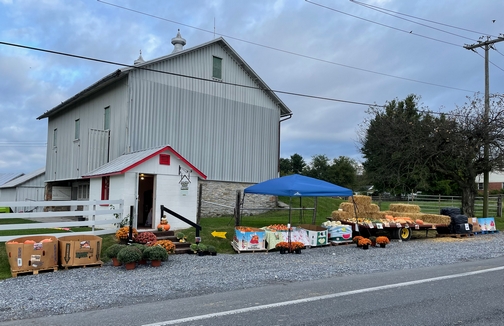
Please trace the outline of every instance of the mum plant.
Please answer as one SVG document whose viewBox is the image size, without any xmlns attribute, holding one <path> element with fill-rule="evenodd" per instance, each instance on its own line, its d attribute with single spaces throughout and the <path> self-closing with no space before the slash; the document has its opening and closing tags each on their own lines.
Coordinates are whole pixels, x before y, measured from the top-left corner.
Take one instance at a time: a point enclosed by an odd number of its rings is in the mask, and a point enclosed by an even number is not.
<svg viewBox="0 0 504 326">
<path fill-rule="evenodd" d="M 108 247 L 105 253 L 107 257 L 111 259 L 113 258 L 117 258 L 119 251 L 125 247 L 125 245 L 117 244 L 113 244 L 109 247 Z"/>
<path fill-rule="evenodd" d="M 352 241 L 357 244 L 358 244 L 359 240 L 363 239 L 363 237 L 361 236 L 354 236 Z"/>
<path fill-rule="evenodd" d="M 376 243 L 379 244 L 389 244 L 390 242 L 389 238 L 385 236 L 380 236 L 376 238 Z"/>
<path fill-rule="evenodd" d="M 142 244 L 148 244 L 152 245 L 157 242 L 157 238 L 155 234 L 151 232 L 140 232 L 135 238 L 135 242 Z"/>
<path fill-rule="evenodd" d="M 125 247 L 121 249 L 117 255 L 117 258 L 121 263 L 126 264 L 140 261 L 141 260 L 143 255 L 140 249 L 139 249 L 134 246 L 123 246 Z"/>
<path fill-rule="evenodd" d="M 162 247 L 157 245 L 153 245 L 155 246 L 147 247 L 143 253 L 143 255 L 144 259 L 152 261 L 155 260 L 166 261 L 168 258 L 168 252 Z"/>
<path fill-rule="evenodd" d="M 128 239 L 129 233 L 129 226 L 124 226 L 117 230 L 115 236 L 117 240 L 123 240 Z M 133 239 L 138 235 L 138 231 L 134 228 L 132 230 L 132 235 Z"/>
<path fill-rule="evenodd" d="M 171 254 L 175 253 L 176 246 L 175 245 L 171 240 L 158 240 L 155 244 L 156 246 L 160 246 L 164 248 L 167 252 L 169 254 Z"/>
<path fill-rule="evenodd" d="M 367 238 L 363 238 L 359 240 L 358 243 L 359 246 L 371 245 L 371 240 Z"/>
</svg>

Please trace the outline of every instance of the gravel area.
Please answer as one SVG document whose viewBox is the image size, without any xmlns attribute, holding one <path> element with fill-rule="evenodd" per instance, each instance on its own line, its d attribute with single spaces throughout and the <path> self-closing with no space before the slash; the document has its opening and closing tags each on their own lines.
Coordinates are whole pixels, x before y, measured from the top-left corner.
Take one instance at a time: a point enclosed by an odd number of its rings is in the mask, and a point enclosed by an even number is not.
<svg viewBox="0 0 504 326">
<path fill-rule="evenodd" d="M 459 238 L 440 238 L 416 239 L 405 242 L 393 241 L 384 249 L 378 247 L 367 250 L 358 249 L 355 245 L 345 245 L 320 247 L 303 250 L 301 255 L 295 254 L 281 255 L 277 252 L 270 252 L 231 254 L 220 254 L 216 256 L 173 255 L 159 268 L 141 265 L 129 272 L 122 267 L 113 267 L 110 262 L 101 267 L 72 269 L 41 273 L 37 275 L 21 275 L 15 278 L 0 281 L 0 321 L 28 318 L 93 310 L 144 302 L 148 302 L 269 285 L 279 282 L 292 282 L 403 269 L 409 269 L 491 258 L 504 256 L 504 234 L 493 234 Z M 225 277 L 214 277 L 224 273 Z"/>
</svg>

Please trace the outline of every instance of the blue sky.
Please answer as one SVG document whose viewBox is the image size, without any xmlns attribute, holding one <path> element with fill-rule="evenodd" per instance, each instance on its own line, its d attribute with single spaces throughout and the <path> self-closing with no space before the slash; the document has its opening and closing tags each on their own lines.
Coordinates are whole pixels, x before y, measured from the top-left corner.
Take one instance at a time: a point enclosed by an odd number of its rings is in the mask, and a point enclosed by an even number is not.
<svg viewBox="0 0 504 326">
<path fill-rule="evenodd" d="M 447 111 L 464 104 L 466 97 L 484 91 L 484 51 L 480 48 L 477 53 L 464 49 L 462 45 L 476 43 L 479 37 L 489 35 L 493 38 L 504 32 L 504 1 L 488 0 L 471 1 L 451 0 L 440 1 L 362 0 L 364 3 L 407 15 L 401 19 L 347 0 L 213 0 L 106 0 L 0 0 L 0 41 L 128 64 L 132 64 L 141 49 L 144 60 L 150 60 L 172 52 L 171 40 L 179 29 L 187 42 L 186 49 L 222 35 L 240 55 L 272 89 L 340 100 L 381 104 L 396 98 L 403 99 L 411 93 L 421 96 L 423 105 L 434 111 Z M 117 66 L 46 53 L 0 44 L 0 173 L 28 173 L 45 165 L 47 133 L 47 120 L 35 120 L 39 116 L 119 67 Z M 278 94 L 295 115 L 281 124 L 281 157 L 289 157 L 298 152 L 308 163 L 313 155 L 325 154 L 329 159 L 346 156 L 360 161 L 358 131 L 366 116 L 367 106 L 288 95 Z M 504 93 L 504 42 L 500 42 L 490 52 L 490 93 Z M 110 4 L 135 10 L 129 11 Z M 437 28 L 422 26 L 417 22 Z"/>
</svg>

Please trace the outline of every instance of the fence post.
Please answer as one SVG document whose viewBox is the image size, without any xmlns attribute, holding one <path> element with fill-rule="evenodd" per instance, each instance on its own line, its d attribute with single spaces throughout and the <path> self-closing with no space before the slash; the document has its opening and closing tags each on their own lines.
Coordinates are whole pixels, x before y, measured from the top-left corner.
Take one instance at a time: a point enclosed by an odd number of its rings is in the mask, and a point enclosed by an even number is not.
<svg viewBox="0 0 504 326">
<path fill-rule="evenodd" d="M 502 217 L 502 195 L 499 195 L 497 199 L 497 210 L 496 217 Z"/>
<path fill-rule="evenodd" d="M 128 243 L 132 243 L 133 241 L 132 237 L 133 221 L 133 217 L 134 207 L 132 206 L 130 206 L 130 223 L 129 228 Z"/>
<path fill-rule="evenodd" d="M 241 216 L 240 209 L 241 196 L 241 192 L 242 191 L 238 190 L 236 192 L 236 199 L 234 213 L 235 222 L 235 226 L 239 226 L 240 224 L 240 214 Z"/>
</svg>

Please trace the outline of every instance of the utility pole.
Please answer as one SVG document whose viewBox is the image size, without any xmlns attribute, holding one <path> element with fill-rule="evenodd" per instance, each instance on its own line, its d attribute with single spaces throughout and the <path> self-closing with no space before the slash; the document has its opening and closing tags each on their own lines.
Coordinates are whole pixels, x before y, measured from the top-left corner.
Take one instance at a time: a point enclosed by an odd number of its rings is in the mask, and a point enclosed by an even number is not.
<svg viewBox="0 0 504 326">
<path fill-rule="evenodd" d="M 484 114 L 484 121 L 486 125 L 488 125 L 489 113 L 490 108 L 489 93 L 489 50 L 493 44 L 504 41 L 504 37 L 499 37 L 495 39 L 491 40 L 489 36 L 487 36 L 487 41 L 483 42 L 478 42 L 478 44 L 466 45 L 463 47 L 469 50 L 476 51 L 473 49 L 480 47 L 484 47 L 485 53 L 485 96 L 484 103 L 485 107 Z M 488 207 L 489 185 L 489 150 L 488 135 L 486 135 L 484 145 L 484 161 L 485 169 L 484 173 L 483 202 L 483 217 L 488 217 Z"/>
</svg>

